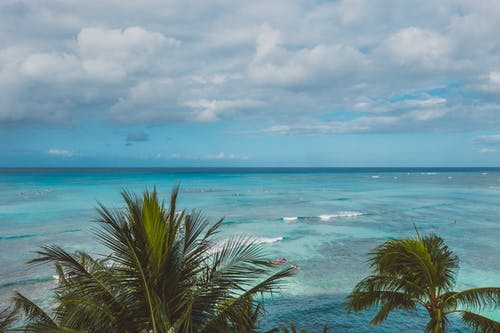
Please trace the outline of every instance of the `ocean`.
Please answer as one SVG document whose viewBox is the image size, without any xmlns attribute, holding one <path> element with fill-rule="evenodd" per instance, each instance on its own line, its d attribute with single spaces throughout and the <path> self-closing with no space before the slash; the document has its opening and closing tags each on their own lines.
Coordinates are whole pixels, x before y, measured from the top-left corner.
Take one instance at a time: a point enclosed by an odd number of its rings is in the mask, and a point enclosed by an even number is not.
<svg viewBox="0 0 500 333">
<path fill-rule="evenodd" d="M 368 324 L 373 312 L 346 314 L 341 306 L 345 296 L 359 280 L 368 274 L 367 255 L 374 247 L 391 238 L 415 236 L 414 223 L 422 234 L 433 232 L 441 236 L 460 258 L 460 267 L 456 289 L 500 285 L 500 168 L 429 168 L 421 169 L 399 168 L 244 169 L 177 169 L 0 169 L 0 309 L 6 306 L 13 290 L 17 290 L 45 305 L 50 302 L 49 292 L 55 283 L 51 267 L 27 265 L 26 261 L 34 257 L 39 244 L 55 243 L 71 250 L 101 251 L 102 247 L 93 239 L 97 201 L 116 209 L 122 206 L 120 191 L 125 189 L 138 192 L 155 187 L 167 200 L 173 185 L 180 184 L 179 208 L 203 210 L 212 222 L 224 217 L 221 238 L 231 234 L 251 235 L 261 242 L 271 260 L 286 258 L 301 267 L 296 276 L 290 279 L 279 295 L 266 300 L 266 315 L 262 323 L 264 328 L 293 322 L 298 326 L 319 331 L 322 324 L 329 323 L 332 332 L 421 332 L 426 322 L 425 314 L 393 313 L 383 324 L 373 327 Z M 451 333 L 471 331 L 453 319 Z"/>
</svg>

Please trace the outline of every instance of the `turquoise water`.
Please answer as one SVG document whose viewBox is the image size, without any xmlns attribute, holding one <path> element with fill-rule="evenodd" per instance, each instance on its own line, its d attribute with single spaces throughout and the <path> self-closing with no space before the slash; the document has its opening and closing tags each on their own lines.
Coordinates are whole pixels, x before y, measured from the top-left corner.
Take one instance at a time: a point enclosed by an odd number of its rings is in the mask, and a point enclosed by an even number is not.
<svg viewBox="0 0 500 333">
<path fill-rule="evenodd" d="M 368 326 L 370 313 L 345 315 L 340 303 L 357 281 L 367 274 L 366 254 L 377 245 L 389 238 L 414 235 L 413 222 L 422 233 L 437 232 L 462 259 L 456 288 L 500 285 L 500 169 L 381 169 L 195 170 L 105 170 L 3 170 L 0 175 L 0 307 L 5 306 L 12 290 L 18 290 L 35 298 L 43 304 L 48 302 L 47 293 L 54 284 L 51 269 L 45 266 L 29 266 L 24 263 L 32 257 L 39 244 L 56 243 L 72 250 L 80 249 L 99 252 L 100 248 L 91 235 L 96 226 L 93 222 L 97 200 L 110 207 L 121 207 L 119 192 L 123 189 L 138 191 L 155 186 L 167 198 L 173 185 L 181 184 L 179 207 L 203 209 L 212 222 L 224 216 L 223 236 L 236 233 L 255 236 L 262 242 L 271 259 L 286 257 L 302 267 L 278 297 L 268 302 L 265 326 L 293 322 L 302 327 L 315 327 L 328 322 L 335 332 L 421 332 L 426 317 L 395 313 L 382 325 L 375 327 Z M 469 332 L 457 323 L 450 332 Z"/>
</svg>

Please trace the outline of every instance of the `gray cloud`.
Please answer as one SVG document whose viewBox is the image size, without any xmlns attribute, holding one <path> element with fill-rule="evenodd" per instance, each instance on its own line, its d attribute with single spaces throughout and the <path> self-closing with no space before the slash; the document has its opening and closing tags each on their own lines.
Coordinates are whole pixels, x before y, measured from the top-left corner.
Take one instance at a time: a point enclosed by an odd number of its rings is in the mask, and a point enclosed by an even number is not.
<svg viewBox="0 0 500 333">
<path fill-rule="evenodd" d="M 149 136 L 146 132 L 142 131 L 135 131 L 137 132 L 132 132 L 127 134 L 126 138 L 126 142 L 128 143 L 137 142 L 144 142 L 149 140 Z"/>
<path fill-rule="evenodd" d="M 0 5 L 0 126 L 21 126 L 34 123 L 76 125 L 91 117 L 119 126 L 162 124 L 174 122 L 214 122 L 226 119 L 261 119 L 272 125 L 262 130 L 269 133 L 297 135 L 362 132 L 427 131 L 461 131 L 500 128 L 500 79 L 498 27 L 500 5 L 486 1 L 379 1 L 357 0 L 309 3 L 286 1 L 219 2 L 215 4 L 202 1 L 107 1 L 90 0 L 83 3 L 67 2 L 3 1 Z"/>
</svg>

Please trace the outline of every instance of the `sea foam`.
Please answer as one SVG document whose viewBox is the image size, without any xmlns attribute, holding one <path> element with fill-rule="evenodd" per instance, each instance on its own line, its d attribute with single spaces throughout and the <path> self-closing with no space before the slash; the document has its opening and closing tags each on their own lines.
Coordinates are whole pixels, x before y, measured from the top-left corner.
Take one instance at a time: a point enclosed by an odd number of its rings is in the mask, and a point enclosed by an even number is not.
<svg viewBox="0 0 500 333">
<path fill-rule="evenodd" d="M 255 238 L 254 242 L 259 244 L 262 243 L 273 243 L 284 240 L 282 236 L 279 237 L 268 238 L 266 237 L 259 237 Z"/>
<path fill-rule="evenodd" d="M 271 244 L 283 240 L 283 236 L 275 237 L 259 237 L 249 236 L 244 238 L 242 243 L 245 244 L 260 244 L 264 243 Z M 231 239 L 225 239 L 215 243 L 214 246 L 207 251 L 208 254 L 212 254 L 216 253 L 220 251 L 231 242 Z"/>
<path fill-rule="evenodd" d="M 322 221 L 327 221 L 335 218 L 344 217 L 354 217 L 364 215 L 362 212 L 352 211 L 341 211 L 334 214 L 329 214 L 319 215 L 319 219 Z"/>
</svg>

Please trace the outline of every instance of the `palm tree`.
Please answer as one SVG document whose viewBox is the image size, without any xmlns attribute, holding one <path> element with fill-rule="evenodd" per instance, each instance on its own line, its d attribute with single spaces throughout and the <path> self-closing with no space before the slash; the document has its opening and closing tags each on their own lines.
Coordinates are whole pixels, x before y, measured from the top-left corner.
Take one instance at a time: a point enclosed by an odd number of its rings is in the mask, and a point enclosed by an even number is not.
<svg viewBox="0 0 500 333">
<path fill-rule="evenodd" d="M 198 332 L 249 332 L 253 330 L 262 305 L 261 294 L 275 292 L 285 278 L 294 274 L 291 268 L 276 272 L 272 265 L 265 258 L 261 246 L 248 237 L 234 236 L 223 242 L 217 243 L 215 237 L 223 220 L 211 225 L 201 212 L 176 211 L 178 187 L 173 190 L 168 209 L 159 199 L 156 191 L 146 191 L 140 196 L 127 192 L 122 193 L 126 208 L 119 210 L 111 210 L 100 204 L 98 221 L 102 227 L 97 233 L 97 237 L 109 251 L 109 255 L 95 257 L 83 252 L 72 254 L 55 245 L 43 246 L 34 262 L 50 262 L 55 264 L 59 277 L 59 283 L 55 293 L 55 307 L 51 317 L 23 295 L 17 294 L 15 298 L 16 307 L 22 311 L 27 319 L 25 327 L 31 332 L 151 332 L 155 333 Z"/>
<path fill-rule="evenodd" d="M 457 292 L 453 290 L 455 283 L 458 266 L 458 258 L 445 244 L 443 239 L 433 234 L 422 238 L 417 230 L 417 237 L 393 240 L 389 240 L 376 248 L 370 255 L 369 263 L 372 269 L 372 274 L 359 282 L 346 300 L 346 310 L 358 312 L 367 309 L 379 309 L 370 324 L 376 325 L 384 321 L 391 311 L 398 309 L 416 311 L 418 305 L 426 309 L 430 319 L 424 332 L 440 333 L 445 332 L 449 323 L 448 317 L 452 314 L 459 314 L 463 322 L 478 332 L 496 333 L 500 332 L 500 323 L 481 315 L 477 313 L 490 307 L 494 308 L 500 306 L 500 287 L 487 287 L 470 289 Z"/>
</svg>

